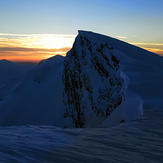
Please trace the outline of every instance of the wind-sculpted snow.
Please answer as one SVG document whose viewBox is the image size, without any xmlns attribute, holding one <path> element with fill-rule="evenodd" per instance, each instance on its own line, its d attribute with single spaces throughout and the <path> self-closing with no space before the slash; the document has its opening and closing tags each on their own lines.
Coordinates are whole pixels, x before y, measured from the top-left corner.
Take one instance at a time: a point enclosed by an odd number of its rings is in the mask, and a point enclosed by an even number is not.
<svg viewBox="0 0 163 163">
<path fill-rule="evenodd" d="M 0 162 L 5 163 L 46 163 L 81 163 L 85 162 L 94 163 L 149 163 L 157 162 L 155 163 L 162 163 L 163 159 L 163 130 L 162 132 L 163 125 L 163 121 L 161 112 L 156 109 L 149 108 L 150 113 L 143 121 L 143 119 L 138 123 L 134 123 L 130 125 L 125 125 L 123 124 L 119 126 L 107 128 L 97 128 L 81 129 L 71 128 L 64 129 L 53 126 L 29 126 L 31 125 L 23 126 L 12 126 L 8 127 L 0 126 Z"/>
<path fill-rule="evenodd" d="M 72 49 L 68 52 L 64 62 L 64 72 L 63 76 L 64 90 L 63 97 L 64 95 L 64 102 L 66 106 L 66 111 L 64 114 L 65 117 L 71 117 L 73 121 L 75 127 L 79 127 L 88 126 L 90 127 L 98 125 L 102 122 L 100 121 L 96 123 L 98 124 L 93 123 L 96 118 L 100 116 L 102 121 L 107 118 L 112 112 L 115 109 L 124 101 L 125 97 L 124 80 L 120 75 L 121 71 L 119 63 L 120 62 L 114 54 L 113 47 L 109 47 L 107 43 L 98 40 L 94 38 L 92 34 L 80 31 L 73 45 Z"/>
</svg>

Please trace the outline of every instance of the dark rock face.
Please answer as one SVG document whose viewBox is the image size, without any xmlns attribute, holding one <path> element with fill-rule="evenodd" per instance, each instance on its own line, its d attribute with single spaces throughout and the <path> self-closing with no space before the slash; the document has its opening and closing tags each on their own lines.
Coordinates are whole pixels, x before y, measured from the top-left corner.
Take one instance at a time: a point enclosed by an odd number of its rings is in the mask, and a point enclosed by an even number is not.
<svg viewBox="0 0 163 163">
<path fill-rule="evenodd" d="M 64 113 L 64 117 L 71 117 L 73 121 L 75 127 L 84 127 L 85 124 L 90 123 L 96 117 L 100 116 L 106 118 L 110 115 L 112 111 L 120 105 L 124 99 L 124 80 L 120 76 L 120 68 L 119 61 L 114 54 L 114 48 L 108 46 L 108 44 L 98 40 L 90 33 L 80 32 L 76 39 L 72 48 L 67 54 L 66 58 L 64 62 L 63 82 L 64 84 L 63 101 L 66 106 L 66 112 Z"/>
</svg>

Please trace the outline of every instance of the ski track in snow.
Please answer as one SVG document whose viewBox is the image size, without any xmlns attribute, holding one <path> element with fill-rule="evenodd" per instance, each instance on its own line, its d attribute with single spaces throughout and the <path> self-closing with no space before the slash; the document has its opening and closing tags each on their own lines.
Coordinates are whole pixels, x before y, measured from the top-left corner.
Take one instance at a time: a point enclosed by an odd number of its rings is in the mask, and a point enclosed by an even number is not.
<svg viewBox="0 0 163 163">
<path fill-rule="evenodd" d="M 13 126 L 0 126 L 0 162 L 5 163 L 29 163 L 27 162 L 38 163 L 51 163 L 55 162 L 78 163 L 82 162 L 87 163 L 94 162 L 101 163 L 106 162 L 117 163 L 162 163 L 163 161 L 163 99 L 163 79 L 161 61 L 157 57 L 153 60 L 159 60 L 158 68 L 156 63 L 152 63 L 152 57 L 148 59 L 148 63 L 142 63 L 143 59 L 137 57 L 135 61 L 131 61 L 131 63 L 125 63 L 125 59 L 123 62 L 123 72 L 129 77 L 130 81 L 128 86 L 128 90 L 137 94 L 140 95 L 143 101 L 143 116 L 140 118 L 129 123 L 122 123 L 119 125 L 110 127 L 106 127 L 79 129 L 69 128 L 65 129 L 47 125 L 35 125 Z M 121 50 L 126 47 L 120 47 Z"/>
</svg>

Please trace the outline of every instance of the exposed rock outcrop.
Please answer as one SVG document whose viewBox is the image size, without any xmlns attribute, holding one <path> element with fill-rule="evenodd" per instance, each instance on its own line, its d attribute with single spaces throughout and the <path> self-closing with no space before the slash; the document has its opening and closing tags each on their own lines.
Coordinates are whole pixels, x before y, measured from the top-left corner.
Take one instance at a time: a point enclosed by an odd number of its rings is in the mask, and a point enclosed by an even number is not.
<svg viewBox="0 0 163 163">
<path fill-rule="evenodd" d="M 92 32 L 86 32 L 80 31 L 73 45 L 72 49 L 68 52 L 64 62 L 63 82 L 64 84 L 63 101 L 66 106 L 66 112 L 64 113 L 64 117 L 71 117 L 73 121 L 75 127 L 83 127 L 86 125 L 92 127 L 92 122 L 95 118 L 100 117 L 104 119 L 108 117 L 114 109 L 116 109 L 122 102 L 125 98 L 124 80 L 121 78 L 120 73 L 121 73 L 119 61 L 114 54 L 114 48 L 109 46 L 107 43 L 101 41 L 94 38 Z"/>
</svg>

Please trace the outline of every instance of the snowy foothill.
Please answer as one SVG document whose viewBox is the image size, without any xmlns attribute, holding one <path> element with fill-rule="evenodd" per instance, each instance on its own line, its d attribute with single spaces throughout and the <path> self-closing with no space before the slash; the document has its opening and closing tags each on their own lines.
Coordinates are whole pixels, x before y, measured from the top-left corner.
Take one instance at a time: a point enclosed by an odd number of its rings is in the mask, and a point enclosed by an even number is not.
<svg viewBox="0 0 163 163">
<path fill-rule="evenodd" d="M 26 73 L 28 71 L 34 67 L 35 66 L 27 65 L 23 65 L 13 62 L 5 60 L 0 60 L 0 80 L 1 78 L 0 83 L 0 87 L 2 87 L 2 85 L 8 82 L 10 81 L 8 80 L 14 80 L 20 77 Z"/>
</svg>

